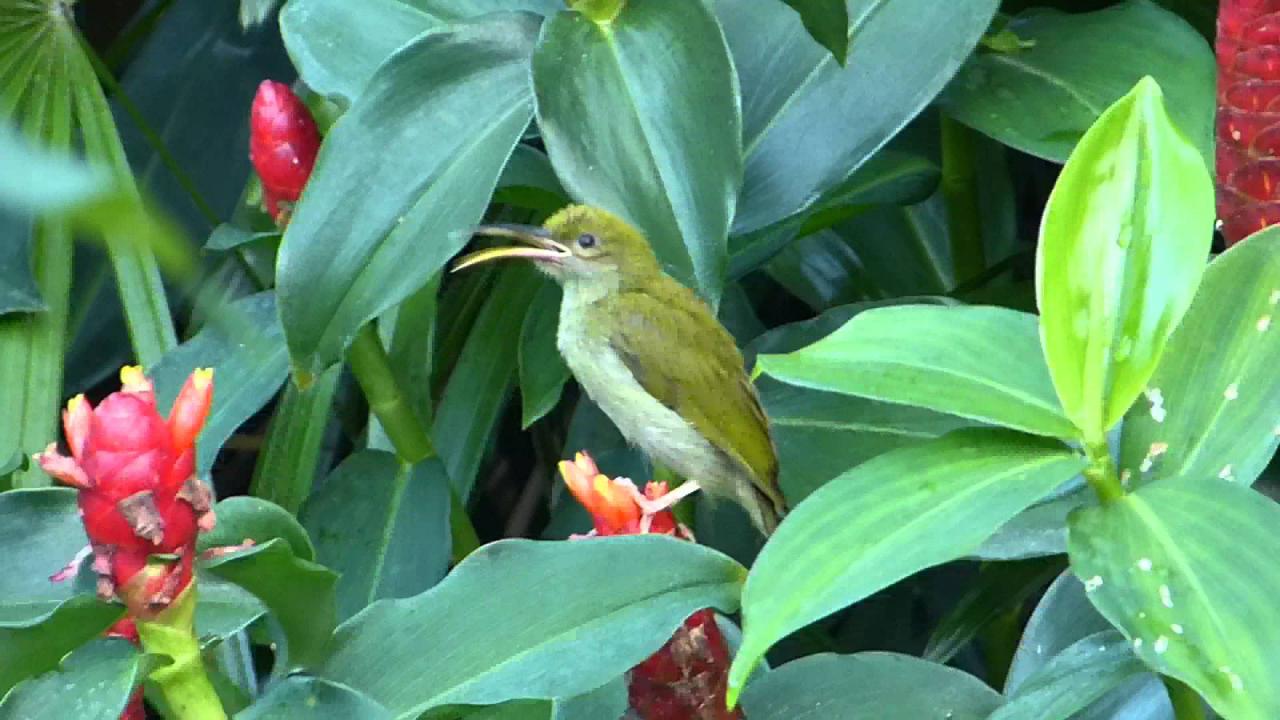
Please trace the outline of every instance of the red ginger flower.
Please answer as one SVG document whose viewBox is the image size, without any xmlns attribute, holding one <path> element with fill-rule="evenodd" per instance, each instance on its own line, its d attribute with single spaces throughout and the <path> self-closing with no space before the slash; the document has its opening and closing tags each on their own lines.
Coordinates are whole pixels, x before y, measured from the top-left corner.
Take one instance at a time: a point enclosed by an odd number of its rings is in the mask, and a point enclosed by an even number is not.
<svg viewBox="0 0 1280 720">
<path fill-rule="evenodd" d="M 98 593 L 106 599 L 119 594 L 135 617 L 146 617 L 164 607 L 186 587 L 191 579 L 197 531 L 212 529 L 211 493 L 194 473 L 195 438 L 205 421 L 212 398 L 212 370 L 195 370 L 180 392 L 167 421 L 157 411 L 152 384 L 138 367 L 126 367 L 121 370 L 122 390 L 108 396 L 94 409 L 82 394 L 70 399 L 62 418 L 71 457 L 59 454 L 55 443 L 35 457 L 48 474 L 79 490 L 78 506 L 94 557 L 93 569 L 99 574 Z M 148 562 L 151 555 L 169 555 L 164 562 Z"/>
<path fill-rule="evenodd" d="M 1216 160 L 1217 188 L 1217 213 L 1226 242 L 1230 245 L 1257 231 L 1280 221 L 1280 0 L 1222 0 L 1219 9 L 1216 47 L 1218 78 Z"/>
<path fill-rule="evenodd" d="M 726 709 L 726 691 L 730 657 L 727 645 L 710 609 L 703 609 L 691 615 L 664 646 L 630 671 L 628 690 L 630 706 L 644 720 L 742 720 L 741 709 Z M 643 513 L 636 501 L 638 492 L 630 480 L 622 478 L 611 479 L 601 473 L 589 455 L 580 451 L 573 461 L 561 461 L 558 468 L 572 494 L 592 514 L 595 536 L 643 534 Z M 679 524 L 670 510 L 663 510 L 652 517 L 647 532 L 673 535 L 688 540 L 693 539 L 687 528 Z M 643 496 L 650 500 L 657 500 L 667 493 L 666 482 L 646 484 Z"/>
<path fill-rule="evenodd" d="M 307 107 L 286 84 L 265 79 L 259 86 L 251 107 L 250 124 L 250 156 L 251 162 L 262 181 L 267 212 L 282 226 L 287 223 L 291 205 L 298 200 L 311 174 L 320 143 L 320 137 L 316 123 Z"/>
</svg>

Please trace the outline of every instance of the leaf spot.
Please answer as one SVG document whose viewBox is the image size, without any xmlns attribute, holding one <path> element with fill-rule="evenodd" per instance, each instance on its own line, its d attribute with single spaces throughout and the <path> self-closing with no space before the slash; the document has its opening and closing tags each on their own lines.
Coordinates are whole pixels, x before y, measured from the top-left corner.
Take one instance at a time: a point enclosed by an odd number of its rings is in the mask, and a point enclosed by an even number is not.
<svg viewBox="0 0 1280 720">
<path fill-rule="evenodd" d="M 1163 635 L 1159 635 L 1153 645 L 1153 649 L 1156 654 L 1162 654 L 1167 651 L 1169 643 L 1168 638 Z"/>
<path fill-rule="evenodd" d="M 1142 646 L 1143 642 L 1141 637 L 1135 637 L 1132 642 L 1134 650 L 1139 650 Z"/>
<path fill-rule="evenodd" d="M 1231 383 L 1224 392 L 1224 398 L 1229 401 L 1233 401 L 1237 399 L 1239 395 L 1239 390 L 1238 383 Z"/>
<path fill-rule="evenodd" d="M 1085 581 L 1084 586 L 1086 593 L 1090 593 L 1100 588 L 1103 584 L 1103 579 L 1098 574 Z"/>
<path fill-rule="evenodd" d="M 1180 624 L 1174 623 L 1169 627 L 1175 634 L 1180 635 L 1184 634 L 1184 627 Z"/>
<path fill-rule="evenodd" d="M 1151 559 L 1144 557 L 1139 559 L 1137 563 L 1137 567 L 1144 572 L 1150 572 L 1153 565 Z"/>
<path fill-rule="evenodd" d="M 1158 589 L 1158 591 L 1162 604 L 1167 608 L 1173 608 L 1173 603 L 1169 587 L 1165 584 L 1161 584 Z"/>
<path fill-rule="evenodd" d="M 1264 332 L 1268 330 L 1271 324 L 1272 319 L 1272 315 L 1263 315 L 1258 320 L 1256 326 L 1258 332 Z"/>
<path fill-rule="evenodd" d="M 1158 423 L 1163 423 L 1167 414 L 1164 405 L 1164 400 L 1162 392 L 1159 388 L 1144 389 L 1144 393 L 1150 403 L 1150 414 L 1154 421 Z"/>
<path fill-rule="evenodd" d="M 1233 466 L 1229 464 L 1222 468 L 1222 469 L 1218 475 L 1219 478 L 1230 481 L 1233 480 Z"/>
<path fill-rule="evenodd" d="M 1131 471 L 1128 469 L 1123 469 L 1120 474 L 1120 481 L 1123 487 L 1129 487 L 1131 476 Z"/>
<path fill-rule="evenodd" d="M 1280 305 L 1280 289 L 1273 289 L 1270 294 L 1268 301 L 1270 305 Z"/>
<path fill-rule="evenodd" d="M 1227 666 L 1220 666 L 1219 671 L 1226 675 L 1232 687 L 1239 692 L 1244 687 L 1242 679 Z"/>
</svg>

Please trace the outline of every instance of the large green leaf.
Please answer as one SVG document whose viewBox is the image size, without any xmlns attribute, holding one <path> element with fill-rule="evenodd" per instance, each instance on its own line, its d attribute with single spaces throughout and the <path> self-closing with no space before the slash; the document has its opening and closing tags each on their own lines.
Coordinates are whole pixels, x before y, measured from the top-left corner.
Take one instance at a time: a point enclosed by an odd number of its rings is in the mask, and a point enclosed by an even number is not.
<svg viewBox="0 0 1280 720">
<path fill-rule="evenodd" d="M 276 298 L 274 292 L 266 291 L 230 303 L 196 336 L 165 354 L 148 372 L 155 382 L 157 403 L 162 410 L 169 408 L 191 372 L 197 368 L 212 368 L 214 372 L 214 396 L 207 421 L 197 440 L 197 470 L 207 474 L 220 448 L 242 423 L 261 409 L 272 397 L 288 376 L 288 356 L 276 309 Z"/>
<path fill-rule="evenodd" d="M 468 240 L 466 230 L 479 220 L 509 154 L 532 116 L 527 60 L 538 20 L 526 14 L 501 14 L 422 36 L 397 51 L 371 78 L 365 91 L 330 131 L 317 158 L 316 169 L 284 235 L 277 267 L 281 316 L 293 361 L 302 372 L 315 373 L 336 363 L 359 327 L 421 286 Z"/>
<path fill-rule="evenodd" d="M 1041 7 L 1026 11 L 1003 27 L 1033 46 L 1007 52 L 979 51 L 969 58 L 940 98 L 948 114 L 1015 149 L 1062 163 L 1086 130 L 1107 107 L 1130 90 L 1145 75 L 1153 76 L 1169 96 L 1172 119 L 1198 149 L 1207 164 L 1213 161 L 1215 66 L 1212 50 L 1184 20 L 1146 0 L 1127 0 L 1117 5 L 1090 13 L 1070 13 Z"/>
<path fill-rule="evenodd" d="M 858 315 L 834 333 L 801 350 L 784 355 L 761 355 L 757 368 L 775 378 L 794 385 L 913 405 L 1047 436 L 1066 437 L 1074 434 L 1053 392 L 1038 341 L 1035 316 L 995 307 L 946 307 L 921 305 L 880 308 Z"/>
<path fill-rule="evenodd" d="M 850 655 L 819 654 L 795 660 L 771 671 L 749 685 L 742 697 L 745 714 L 752 720 L 829 720 L 836 718 L 946 718 L 952 720 L 983 720 L 1002 703 L 1000 695 L 976 678 L 959 670 L 905 655 L 875 652 Z"/>
<path fill-rule="evenodd" d="M 518 358 L 522 408 L 522 427 L 527 428 L 553 408 L 559 400 L 563 386 L 571 375 L 556 346 L 556 339 L 562 293 L 557 283 L 545 283 L 537 292 L 529 306 L 521 330 Z"/>
<path fill-rule="evenodd" d="M 1129 638 L 1138 657 L 1157 671 L 1180 679 L 1201 694 L 1219 713 L 1228 718 L 1273 718 L 1280 715 L 1280 685 L 1275 682 L 1274 659 L 1280 655 L 1280 608 L 1274 600 L 1280 592 L 1280 568 L 1274 560 L 1280 555 L 1280 505 L 1244 486 L 1212 478 L 1152 483 L 1101 506 L 1079 511 L 1070 518 L 1069 550 L 1073 567 L 1097 609 Z"/>
<path fill-rule="evenodd" d="M 24 720 L 56 720 L 71 717 L 81 720 L 115 720 L 119 718 L 133 691 L 157 663 L 153 656 L 141 655 L 131 643 L 121 638 L 98 639 L 71 652 L 57 669 L 26 681 L 15 688 L 0 701 L 0 716 Z"/>
<path fill-rule="evenodd" d="M 727 262 L 726 240 L 742 178 L 741 116 L 733 65 L 719 25 L 702 0 L 674 3 L 632 2 L 610 21 L 598 23 L 577 12 L 565 11 L 547 21 L 532 60 L 539 127 L 550 157 L 564 185 L 576 200 L 603 207 L 627 218 L 644 231 L 664 265 L 678 279 L 715 303 L 722 292 Z"/>
<path fill-rule="evenodd" d="M 1167 341 L 1192 300 L 1209 252 L 1214 218 L 1213 185 L 1200 154 L 1173 125 L 1165 109 L 1160 88 L 1147 77 L 1100 116 L 1075 148 L 1052 192 L 1042 222 L 1037 261 L 1037 297 L 1041 315 L 1043 344 L 1054 385 L 1067 414 L 1089 443 L 1097 445 L 1131 405 L 1155 369 Z"/>
<path fill-rule="evenodd" d="M 1146 399 L 1137 401 L 1124 420 L 1120 465 L 1135 484 L 1163 478 L 1220 478 L 1252 484 L 1275 453 L 1280 437 L 1280 383 L 1275 381 L 1276 368 L 1280 365 L 1280 230 L 1269 229 L 1233 246 L 1208 266 L 1198 293 L 1181 324 L 1174 333 L 1148 386 Z"/>
<path fill-rule="evenodd" d="M 388 710 L 369 698 L 352 689 L 319 678 L 300 675 L 296 675 L 284 679 L 274 685 L 249 707 L 235 715 L 236 720 L 353 720 L 390 720 L 393 716 Z"/>
<path fill-rule="evenodd" d="M 392 453 L 365 449 L 348 457 L 308 500 L 301 513 L 302 521 L 316 541 L 319 561 L 338 572 L 337 603 L 339 620 L 345 620 L 375 600 L 410 596 L 422 592 L 437 583 L 447 572 L 451 548 L 449 518 L 450 507 L 448 478 L 439 459 L 430 459 L 411 467 L 402 465 Z"/>
<path fill-rule="evenodd" d="M 316 551 L 306 531 L 290 513 L 276 504 L 252 496 L 233 496 L 218 502 L 214 509 L 217 520 L 216 527 L 212 531 L 201 533 L 198 539 L 198 549 L 202 552 L 215 547 L 238 545 L 249 539 L 259 544 L 277 538 L 287 543 L 294 556 L 303 560 L 313 560 L 316 556 Z"/>
<path fill-rule="evenodd" d="M 730 688 L 736 693 L 766 650 L 788 634 L 920 570 L 966 555 L 1011 517 L 1077 473 L 1085 462 L 1059 442 L 1003 430 L 965 429 L 922 444 L 887 452 L 832 480 L 792 510 L 758 557 L 743 592 L 744 639 L 730 672 Z"/>
<path fill-rule="evenodd" d="M 744 569 L 725 556 L 695 544 L 659 535 L 560 542 L 505 540 L 485 546 L 462 562 L 445 580 L 430 591 L 408 599 L 377 602 L 341 626 L 320 675 L 360 691 L 389 708 L 398 717 L 415 717 L 428 708 L 451 704 L 491 704 L 511 699 L 564 697 L 586 692 L 616 677 L 656 650 L 691 612 L 707 606 L 730 612 L 735 609 Z M 537 612 L 529 612 L 531 598 L 536 598 Z M 432 648 L 447 648 L 449 652 L 426 652 Z"/>
<path fill-rule="evenodd" d="M 797 15 L 781 3 L 756 0 L 715 0 L 714 6 L 731 49 L 741 84 L 745 177 L 734 223 L 734 233 L 751 232 L 802 210 L 842 181 L 916 115 L 943 87 L 988 26 L 998 4 L 995 0 L 946 3 L 924 0 L 850 0 L 849 9 L 851 45 L 846 63 L 842 68 L 826 50 L 813 43 Z"/>
<path fill-rule="evenodd" d="M 1115 630 L 1105 630 L 1083 638 L 1059 653 L 1037 672 L 1027 677 L 1005 705 L 991 715 L 989 720 L 1065 720 L 1078 717 L 1077 713 L 1107 692 L 1144 673 L 1146 668 L 1133 655 L 1123 637 Z"/>
</svg>

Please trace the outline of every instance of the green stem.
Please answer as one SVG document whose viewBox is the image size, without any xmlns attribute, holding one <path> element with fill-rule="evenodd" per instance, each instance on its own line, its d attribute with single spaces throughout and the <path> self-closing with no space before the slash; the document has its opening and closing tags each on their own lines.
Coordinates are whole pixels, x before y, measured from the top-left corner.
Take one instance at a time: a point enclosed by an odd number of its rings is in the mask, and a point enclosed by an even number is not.
<svg viewBox="0 0 1280 720">
<path fill-rule="evenodd" d="M 373 323 L 368 323 L 359 330 L 348 351 L 348 362 L 367 399 L 371 412 L 376 416 L 401 461 L 411 464 L 432 457 L 435 453 L 425 426 L 413 408 L 408 396 L 402 389 L 391 368 L 390 362 Z M 453 556 L 455 561 L 461 560 L 480 546 L 478 536 L 456 491 L 451 487 L 451 525 L 453 540 Z"/>
<path fill-rule="evenodd" d="M 951 251 L 956 283 L 960 284 L 980 274 L 985 268 L 985 254 L 980 229 L 979 205 L 977 197 L 973 131 L 944 114 L 941 119 L 942 168 L 941 189 L 946 206 Z"/>
<path fill-rule="evenodd" d="M 192 581 L 179 597 L 167 608 L 151 619 L 135 619 L 142 647 L 146 652 L 169 657 L 172 662 L 153 671 L 150 678 L 158 687 L 165 701 L 178 720 L 226 720 L 227 716 L 207 675 L 200 652 L 199 643 L 194 631 L 194 614 L 196 606 L 196 583 Z"/>
<path fill-rule="evenodd" d="M 1084 472 L 1084 477 L 1104 504 L 1120 498 L 1124 493 L 1118 478 L 1115 464 L 1105 439 L 1096 441 L 1086 441 L 1085 450 L 1089 463 Z"/>
<path fill-rule="evenodd" d="M 1197 692 L 1179 680 L 1166 676 L 1160 677 L 1164 683 L 1174 711 L 1175 720 L 1205 720 L 1206 716 L 1203 701 Z"/>
</svg>

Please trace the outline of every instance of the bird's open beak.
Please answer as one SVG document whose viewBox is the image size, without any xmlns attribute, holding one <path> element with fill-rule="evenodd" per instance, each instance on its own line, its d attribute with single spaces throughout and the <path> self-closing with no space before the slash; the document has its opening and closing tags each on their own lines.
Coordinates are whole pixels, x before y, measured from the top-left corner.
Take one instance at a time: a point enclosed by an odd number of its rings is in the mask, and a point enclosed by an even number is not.
<svg viewBox="0 0 1280 720">
<path fill-rule="evenodd" d="M 512 238 L 525 245 L 491 248 L 471 253 L 459 259 L 453 266 L 452 271 L 456 272 L 476 265 L 494 260 L 514 258 L 522 258 L 538 262 L 558 262 L 571 255 L 570 249 L 553 239 L 550 233 L 544 228 L 533 226 L 503 224 L 480 226 L 474 229 L 472 234 Z"/>
</svg>

